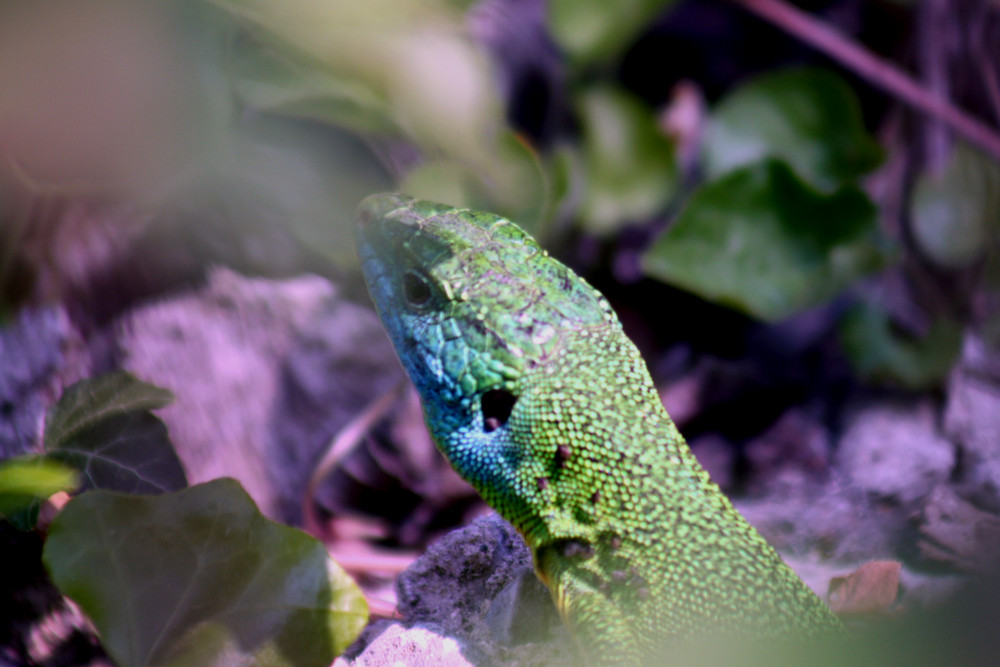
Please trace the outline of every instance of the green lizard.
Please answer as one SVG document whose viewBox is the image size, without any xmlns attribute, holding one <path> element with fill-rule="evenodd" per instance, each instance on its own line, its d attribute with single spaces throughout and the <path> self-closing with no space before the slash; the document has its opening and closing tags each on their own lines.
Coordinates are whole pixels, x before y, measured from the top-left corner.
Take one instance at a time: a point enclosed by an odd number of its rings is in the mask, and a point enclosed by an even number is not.
<svg viewBox="0 0 1000 667">
<path fill-rule="evenodd" d="M 360 206 L 359 251 L 369 291 L 400 358 L 421 396 L 427 424 L 437 445 L 458 472 L 521 533 L 533 553 L 536 572 L 551 591 L 558 609 L 585 652 L 605 662 L 649 660 L 665 647 L 700 636 L 717 634 L 756 639 L 840 631 L 840 622 L 737 511 L 696 460 L 662 406 L 643 360 L 602 295 L 546 252 L 521 228 L 499 216 L 386 194 L 369 197 Z"/>
</svg>

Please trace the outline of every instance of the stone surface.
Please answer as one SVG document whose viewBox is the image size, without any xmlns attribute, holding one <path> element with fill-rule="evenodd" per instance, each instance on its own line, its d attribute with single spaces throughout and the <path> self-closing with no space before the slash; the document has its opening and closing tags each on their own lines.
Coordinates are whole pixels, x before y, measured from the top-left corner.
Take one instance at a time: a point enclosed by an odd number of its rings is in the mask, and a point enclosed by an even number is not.
<svg viewBox="0 0 1000 667">
<path fill-rule="evenodd" d="M 798 488 L 794 493 L 779 491 L 772 495 L 750 498 L 734 499 L 734 504 L 753 526 L 784 556 L 789 555 L 803 557 L 814 554 L 824 562 L 830 562 L 849 569 L 862 560 L 893 557 L 906 530 L 906 511 L 883 511 L 873 507 L 867 498 L 851 486 L 842 482 L 836 476 L 824 484 Z"/>
<path fill-rule="evenodd" d="M 56 308 L 28 308 L 19 312 L 10 324 L 0 329 L 0 460 L 39 448 L 45 412 L 60 396 L 65 386 L 86 376 L 90 369 L 90 359 L 64 311 Z"/>
<path fill-rule="evenodd" d="M 931 490 L 948 479 L 955 465 L 956 457 L 954 445 L 939 434 L 936 423 L 936 411 L 932 402 L 925 400 L 914 403 L 901 403 L 889 402 L 868 405 L 853 412 L 846 420 L 847 424 L 837 449 L 836 466 L 848 483 L 879 500 L 895 505 L 914 505 L 927 496 Z"/>
<path fill-rule="evenodd" d="M 1000 512 L 1000 352 L 988 349 L 978 338 L 968 336 L 963 347 L 962 359 L 949 378 L 944 416 L 944 428 L 947 435 L 958 444 L 961 454 L 961 464 L 957 481 L 961 492 L 979 506 L 994 512 Z"/>
<path fill-rule="evenodd" d="M 568 664 L 574 660 L 573 641 L 559 618 L 548 592 L 532 573 L 530 552 L 514 529 L 497 515 L 487 515 L 465 528 L 451 533 L 432 545 L 427 552 L 397 579 L 399 610 L 405 622 L 437 628 L 447 636 L 456 638 L 492 663 L 530 665 Z M 474 653 L 466 656 L 479 663 Z"/>
<path fill-rule="evenodd" d="M 463 656 L 459 642 L 452 638 L 441 635 L 428 628 L 418 626 L 407 628 L 397 623 L 393 623 L 377 636 L 352 663 L 356 667 L 472 667 L 475 663 L 470 661 Z"/>
<path fill-rule="evenodd" d="M 279 281 L 246 278 L 227 270 L 217 269 L 205 289 L 133 311 L 117 325 L 121 366 L 145 381 L 170 389 L 178 400 L 157 413 L 167 425 L 191 485 L 226 475 L 238 479 L 267 516 L 295 523 L 300 519 L 301 496 L 312 468 L 334 433 L 401 378 L 401 372 L 375 314 L 368 309 L 339 298 L 336 289 L 326 280 L 311 276 Z"/>
<path fill-rule="evenodd" d="M 963 571 L 986 574 L 995 572 L 1000 561 L 1000 516 L 982 511 L 960 497 L 950 487 L 942 485 L 932 492 L 918 519 L 920 537 L 918 544 L 921 555 L 930 561 Z"/>
<path fill-rule="evenodd" d="M 824 483 L 829 471 L 830 431 L 815 415 L 819 410 L 796 406 L 788 409 L 765 431 L 747 443 L 744 450 L 748 471 L 747 489 L 751 496 L 785 496 L 799 494 Z"/>
</svg>

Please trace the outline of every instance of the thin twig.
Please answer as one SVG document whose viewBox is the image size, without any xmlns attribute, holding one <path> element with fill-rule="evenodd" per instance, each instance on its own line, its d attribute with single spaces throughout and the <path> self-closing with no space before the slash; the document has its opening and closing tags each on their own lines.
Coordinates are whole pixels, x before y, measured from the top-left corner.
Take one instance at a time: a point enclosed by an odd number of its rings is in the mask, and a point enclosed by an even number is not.
<svg viewBox="0 0 1000 667">
<path fill-rule="evenodd" d="M 970 49 L 977 63 L 985 90 L 997 123 L 1000 123 L 1000 77 L 993 61 L 995 56 L 990 52 L 989 45 L 988 32 L 990 23 L 981 19 L 972 26 L 973 34 L 970 38 Z"/>
<path fill-rule="evenodd" d="M 376 597 L 364 596 L 369 608 L 370 620 L 387 619 L 397 619 L 401 618 L 396 605 L 392 602 Z"/>
<path fill-rule="evenodd" d="M 311 475 L 303 496 L 302 506 L 305 530 L 317 537 L 329 538 L 317 514 L 315 500 L 315 494 L 320 484 L 339 462 L 350 452 L 393 405 L 407 384 L 402 379 L 394 388 L 382 395 L 343 428 L 332 441 Z"/>
<path fill-rule="evenodd" d="M 385 574 L 396 575 L 407 569 L 417 558 L 416 552 L 408 553 L 397 553 L 383 550 L 371 549 L 358 553 L 348 552 L 334 548 L 330 552 L 331 557 L 344 569 L 350 572 L 362 573 L 370 573 L 377 572 Z"/>
<path fill-rule="evenodd" d="M 920 111 L 939 119 L 976 147 L 1000 160 L 1000 133 L 947 101 L 933 95 L 902 70 L 837 32 L 821 21 L 781 0 L 732 0 L 737 4 L 773 23 L 814 48 L 822 52 L 870 82 L 895 96 Z"/>
</svg>

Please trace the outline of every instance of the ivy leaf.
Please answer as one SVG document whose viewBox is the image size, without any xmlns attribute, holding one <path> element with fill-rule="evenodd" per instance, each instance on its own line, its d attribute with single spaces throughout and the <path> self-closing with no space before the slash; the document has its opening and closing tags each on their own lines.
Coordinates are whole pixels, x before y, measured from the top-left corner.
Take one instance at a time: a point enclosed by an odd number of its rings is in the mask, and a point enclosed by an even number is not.
<svg viewBox="0 0 1000 667">
<path fill-rule="evenodd" d="M 859 276 L 881 267 L 885 258 L 877 243 L 877 210 L 861 190 L 854 186 L 844 186 L 831 194 L 821 193 L 801 181 L 786 163 L 771 159 L 741 168 L 702 186 L 692 196 L 676 221 L 642 257 L 642 267 L 648 275 L 688 290 L 708 300 L 727 305 L 764 320 L 775 321 L 830 298 Z"/>
<path fill-rule="evenodd" d="M 78 382 L 67 388 L 58 402 L 47 414 L 45 422 L 44 445 L 46 449 L 56 448 L 79 432 L 85 430 L 110 417 L 134 412 L 158 409 L 172 403 L 174 398 L 170 391 L 142 382 L 127 372 L 119 371 Z"/>
<path fill-rule="evenodd" d="M 730 170 L 771 157 L 781 158 L 793 167 L 800 178 L 818 187 L 829 189 L 854 180 L 875 168 L 882 161 L 882 150 L 864 127 L 859 105 L 853 91 L 839 76 L 827 70 L 816 68 L 802 68 L 766 73 L 744 85 L 720 101 L 712 114 L 705 137 L 704 156 L 706 173 L 710 177 L 716 177 Z"/>
<path fill-rule="evenodd" d="M 168 405 L 174 398 L 169 391 L 143 382 L 123 371 L 79 382 L 69 387 L 47 416 L 44 443 L 50 458 L 68 464 L 83 472 L 84 488 L 103 488 L 137 493 L 154 494 L 181 489 L 187 485 L 185 472 L 168 437 L 166 426 L 148 410 Z"/>
<path fill-rule="evenodd" d="M 155 416 L 146 412 L 133 412 L 108 418 L 62 442 L 58 447 L 49 450 L 50 458 L 69 464 L 83 473 L 84 488 L 104 488 L 140 494 L 155 494 L 182 489 L 187 485 L 186 475 L 169 438 L 166 426 Z"/>
<path fill-rule="evenodd" d="M 556 40 L 573 62 L 582 65 L 612 58 L 621 53 L 635 38 L 639 31 L 648 26 L 650 20 L 672 3 L 671 0 L 551 0 L 548 4 L 550 26 Z"/>
<path fill-rule="evenodd" d="M 642 102 L 622 91 L 610 88 L 595 88 L 587 91 L 581 98 L 579 106 L 580 121 L 583 128 L 583 170 L 586 183 L 579 212 L 580 221 L 591 232 L 605 234 L 613 232 L 624 222 L 644 220 L 662 210 L 675 194 L 678 178 L 673 144 L 658 129 L 654 115 Z"/>
<path fill-rule="evenodd" d="M 980 258 L 1000 229 L 1000 165 L 962 143 L 958 143 L 943 173 L 938 176 L 923 172 L 917 180 L 911 202 L 911 226 L 915 241 L 926 256 L 940 266 L 957 270 Z"/>
<path fill-rule="evenodd" d="M 957 323 L 943 318 L 933 322 L 927 334 L 921 338 L 906 337 L 894 331 L 888 313 L 872 305 L 862 304 L 847 314 L 841 323 L 840 333 L 843 346 L 857 373 L 870 381 L 894 384 L 908 389 L 923 390 L 939 385 L 945 378 L 957 359 L 961 349 L 962 329 Z"/>
<path fill-rule="evenodd" d="M 59 491 L 71 491 L 78 486 L 76 471 L 57 462 L 36 456 L 24 456 L 0 462 L 0 517 L 8 520 L 20 530 L 32 530 L 36 521 L 40 502 Z"/>
<path fill-rule="evenodd" d="M 327 666 L 356 637 L 367 621 L 367 609 L 362 595 L 350 578 L 329 558 L 322 544 L 301 531 L 266 520 L 236 481 L 223 479 L 160 496 L 139 496 L 103 490 L 88 492 L 72 500 L 51 524 L 43 558 L 56 586 L 82 608 L 97 627 L 104 648 L 121 667 L 172 664 Z"/>
</svg>

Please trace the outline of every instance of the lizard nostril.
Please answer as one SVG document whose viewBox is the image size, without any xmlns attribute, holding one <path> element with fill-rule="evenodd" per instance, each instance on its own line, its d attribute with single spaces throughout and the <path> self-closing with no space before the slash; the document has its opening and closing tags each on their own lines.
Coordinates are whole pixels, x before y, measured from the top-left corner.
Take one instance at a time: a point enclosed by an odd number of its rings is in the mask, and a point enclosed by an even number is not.
<svg viewBox="0 0 1000 667">
<path fill-rule="evenodd" d="M 508 391 L 501 389 L 494 389 L 484 393 L 481 399 L 481 408 L 483 416 L 484 428 L 485 432 L 491 432 L 506 424 L 518 398 Z"/>
</svg>

